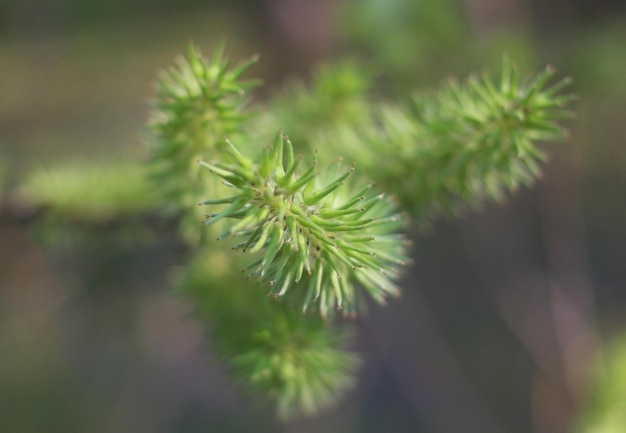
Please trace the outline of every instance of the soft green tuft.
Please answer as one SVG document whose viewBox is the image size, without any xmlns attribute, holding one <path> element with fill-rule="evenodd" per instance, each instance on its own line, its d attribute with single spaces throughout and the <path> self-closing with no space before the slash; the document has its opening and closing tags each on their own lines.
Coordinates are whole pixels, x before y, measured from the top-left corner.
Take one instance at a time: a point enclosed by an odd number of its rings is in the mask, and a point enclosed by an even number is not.
<svg viewBox="0 0 626 433">
<path fill-rule="evenodd" d="M 149 139 L 151 157 L 149 166 L 151 178 L 169 212 L 176 215 L 182 215 L 181 229 L 186 239 L 192 243 L 197 243 L 201 238 L 202 231 L 197 223 L 199 216 L 194 205 L 201 196 L 214 193 L 216 185 L 199 178 L 196 161 L 202 158 L 213 157 L 222 151 L 223 137 L 240 131 L 248 115 L 244 108 L 247 103 L 247 92 L 259 83 L 255 80 L 242 80 L 241 76 L 256 60 L 256 56 L 234 67 L 223 55 L 223 45 L 218 49 L 209 61 L 194 47 L 190 46 L 187 57 L 180 57 L 175 65 L 160 74 L 156 84 L 156 91 L 149 126 L 151 133 Z"/>
<path fill-rule="evenodd" d="M 278 418 L 287 419 L 303 415 L 312 415 L 329 406 L 333 406 L 342 395 L 353 386 L 355 373 L 360 363 L 358 356 L 345 348 L 351 333 L 344 327 L 331 326 L 318 316 L 303 315 L 297 310 L 266 295 L 265 291 L 249 280 L 241 279 L 234 261 L 238 257 L 224 253 L 201 251 L 193 262 L 186 270 L 179 283 L 179 289 L 194 299 L 194 311 L 207 324 L 217 356 L 229 365 L 233 374 L 249 393 L 261 396 L 259 400 L 273 403 Z"/>
</svg>

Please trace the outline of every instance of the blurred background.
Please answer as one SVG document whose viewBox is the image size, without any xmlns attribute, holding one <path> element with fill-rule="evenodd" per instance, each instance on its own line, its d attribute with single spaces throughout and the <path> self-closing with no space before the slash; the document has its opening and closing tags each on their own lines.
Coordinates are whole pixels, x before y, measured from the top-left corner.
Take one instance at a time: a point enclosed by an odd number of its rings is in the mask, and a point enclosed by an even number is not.
<svg viewBox="0 0 626 433">
<path fill-rule="evenodd" d="M 597 354 L 611 355 L 611 343 L 626 331 L 626 152 L 623 145 L 626 134 L 626 4 L 618 0 L 267 0 L 263 1 L 137 0 L 4 0 L 0 1 L 0 305 L 0 433 L 308 432 L 561 433 L 573 431 L 589 417 Z M 571 136 L 563 143 L 545 146 L 551 156 L 542 181 L 533 190 L 520 190 L 504 204 L 487 206 L 479 213 L 437 223 L 430 231 L 414 235 L 414 264 L 404 276 L 404 297 L 384 308 L 373 307 L 368 318 L 359 320 L 356 348 L 364 356 L 358 387 L 342 399 L 339 406 L 316 417 L 279 425 L 269 413 L 242 396 L 223 365 L 212 360 L 211 343 L 200 326 L 188 317 L 189 304 L 171 293 L 171 270 L 186 262 L 185 249 L 166 228 L 160 236 L 143 236 L 139 226 L 123 234 L 114 226 L 104 226 L 87 240 L 63 239 L 41 226 L 32 210 L 14 205 L 13 196 L 29 173 L 43 167 L 73 163 L 99 164 L 146 160 L 142 136 L 154 79 L 192 40 L 207 54 L 224 40 L 230 56 L 240 60 L 258 52 L 262 59 L 252 72 L 266 83 L 253 97 L 262 100 L 293 78 L 305 78 L 322 62 L 346 56 L 359 58 L 381 77 L 378 89 L 386 97 L 402 96 L 413 88 L 432 88 L 449 76 L 485 70 L 497 71 L 506 52 L 526 75 L 553 64 L 561 77 L 573 76 L 577 118 L 567 124 Z"/>
</svg>

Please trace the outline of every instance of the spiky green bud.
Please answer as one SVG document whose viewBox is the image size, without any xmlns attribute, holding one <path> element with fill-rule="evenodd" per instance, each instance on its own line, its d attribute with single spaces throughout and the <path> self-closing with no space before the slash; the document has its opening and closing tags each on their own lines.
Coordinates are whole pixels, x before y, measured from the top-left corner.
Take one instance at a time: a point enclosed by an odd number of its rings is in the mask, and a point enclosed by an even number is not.
<svg viewBox="0 0 626 433">
<path fill-rule="evenodd" d="M 222 179 L 224 184 L 236 191 L 231 197 L 205 200 L 201 205 L 227 205 L 223 210 L 207 216 L 206 224 L 210 225 L 225 218 L 237 219 L 220 237 L 238 236 L 244 239 L 235 248 L 252 254 L 262 250 L 262 255 L 246 267 L 250 276 L 259 278 L 270 286 L 270 293 L 280 296 L 290 294 L 302 302 L 302 310 L 307 311 L 317 305 L 323 317 L 338 309 L 346 315 L 355 315 L 358 309 L 359 297 L 354 284 L 358 282 L 378 303 L 383 303 L 387 296 L 400 293 L 396 283 L 399 268 L 406 262 L 406 242 L 400 231 L 404 222 L 391 200 L 383 194 L 375 193 L 372 183 L 355 190 L 345 182 L 354 171 L 354 167 L 343 169 L 340 162 L 327 171 L 319 172 L 316 159 L 306 170 L 298 171 L 300 160 L 294 156 L 293 147 L 289 139 L 279 134 L 273 146 L 264 151 L 258 164 L 242 155 L 230 141 L 226 140 L 226 153 L 230 156 L 231 162 L 199 162 Z"/>
<path fill-rule="evenodd" d="M 233 67 L 230 61 L 223 57 L 223 45 L 218 49 L 210 60 L 202 56 L 198 50 L 190 46 L 188 56 L 179 58 L 176 65 L 161 73 L 156 84 L 156 92 L 149 126 L 152 133 L 150 137 L 150 174 L 167 208 L 174 214 L 182 214 L 182 231 L 186 239 L 194 243 L 200 238 L 194 206 L 198 197 L 214 191 L 216 185 L 212 185 L 199 177 L 195 161 L 205 156 L 221 152 L 223 135 L 239 133 L 247 116 L 245 109 L 247 91 L 258 84 L 258 80 L 241 80 L 242 74 L 256 61 L 256 57 Z"/>
</svg>

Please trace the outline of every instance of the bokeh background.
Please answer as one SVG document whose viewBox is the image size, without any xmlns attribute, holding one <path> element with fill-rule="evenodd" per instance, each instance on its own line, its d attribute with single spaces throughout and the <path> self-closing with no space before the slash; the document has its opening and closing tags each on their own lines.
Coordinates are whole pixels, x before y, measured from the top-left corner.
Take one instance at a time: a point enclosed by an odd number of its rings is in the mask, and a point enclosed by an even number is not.
<svg viewBox="0 0 626 433">
<path fill-rule="evenodd" d="M 0 433 L 101 433 L 284 432 L 567 433 L 588 417 L 597 356 L 626 331 L 626 79 L 626 5 L 620 0 L 267 0 L 263 1 L 137 0 L 1 0 L 0 5 L 0 361 Z M 244 58 L 259 52 L 262 61 L 252 71 L 266 83 L 253 97 L 260 101 L 292 79 L 306 79 L 319 63 L 347 56 L 363 60 L 380 78 L 377 90 L 387 98 L 401 97 L 413 88 L 431 88 L 450 75 L 465 76 L 472 71 L 497 70 L 505 52 L 528 74 L 552 64 L 561 76 L 573 76 L 577 118 L 569 122 L 570 138 L 547 148 L 551 156 L 542 181 L 533 189 L 520 190 L 504 204 L 485 206 L 481 212 L 438 222 L 428 231 L 414 234 L 414 264 L 404 276 L 404 297 L 358 321 L 356 349 L 364 355 L 358 385 L 338 406 L 315 417 L 280 425 L 263 407 L 243 396 L 223 365 L 212 360 L 211 343 L 201 326 L 188 317 L 189 302 L 171 294 L 171 272 L 186 261 L 185 249 L 166 227 L 159 237 L 120 232 L 116 226 L 105 226 L 87 242 L 55 242 L 38 224 L 38 214 L 13 200 L 30 171 L 79 161 L 96 164 L 146 159 L 142 136 L 155 76 L 192 41 L 208 53 L 223 40 L 231 57 Z"/>
</svg>

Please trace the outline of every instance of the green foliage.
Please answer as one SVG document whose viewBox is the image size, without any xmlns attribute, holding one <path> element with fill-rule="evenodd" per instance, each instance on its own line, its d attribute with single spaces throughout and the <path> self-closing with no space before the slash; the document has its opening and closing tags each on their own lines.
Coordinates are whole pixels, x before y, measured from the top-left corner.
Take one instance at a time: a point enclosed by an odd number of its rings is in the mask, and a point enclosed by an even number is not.
<svg viewBox="0 0 626 433">
<path fill-rule="evenodd" d="M 515 189 L 521 184 L 530 186 L 540 174 L 538 163 L 544 160 L 545 156 L 535 143 L 561 139 L 564 135 L 557 121 L 571 117 L 571 112 L 564 107 L 574 96 L 558 94 L 570 81 L 565 79 L 551 86 L 547 85 L 555 72 L 550 68 L 530 79 L 520 80 L 513 65 L 505 59 L 500 80 L 497 85 L 486 74 L 479 79 L 470 78 L 464 85 L 452 79 L 436 93 L 416 94 L 408 107 L 384 104 L 372 110 L 368 120 L 328 131 L 325 141 L 330 141 L 331 135 L 346 149 L 363 170 L 384 188 L 395 192 L 406 209 L 410 209 L 415 219 L 422 220 L 443 214 L 455 213 L 464 207 L 480 203 L 486 199 L 502 200 L 506 191 Z"/>
<path fill-rule="evenodd" d="M 319 141 L 329 129 L 340 125 L 357 123 L 367 117 L 371 105 L 370 101 L 374 78 L 367 66 L 356 61 L 342 61 L 323 65 L 316 69 L 309 83 L 299 81 L 291 82 L 278 94 L 271 97 L 266 106 L 252 121 L 251 134 L 262 140 L 272 138 L 279 127 L 288 133 L 292 141 L 301 149 L 306 148 L 312 151 L 312 143 Z M 330 152 L 333 159 L 335 152 Z"/>
<path fill-rule="evenodd" d="M 29 215 L 41 215 L 37 220 L 35 231 L 39 240 L 44 243 L 58 248 L 92 244 L 101 248 L 105 245 L 132 245 L 151 237 L 152 229 L 147 223 L 151 218 L 156 200 L 145 172 L 145 166 L 139 163 L 81 162 L 77 161 L 65 165 L 37 169 L 28 175 L 14 197 L 20 212 Z"/>
<path fill-rule="evenodd" d="M 566 78 L 551 85 L 555 70 L 549 68 L 533 77 L 522 79 L 511 61 L 505 58 L 499 81 L 486 74 L 463 82 L 451 79 L 437 91 L 415 91 L 409 100 L 398 103 L 379 101 L 372 95 L 362 93 L 372 88 L 372 76 L 361 73 L 356 63 L 328 66 L 318 72 L 310 85 L 291 85 L 290 90 L 283 95 L 270 101 L 266 113 L 253 121 L 254 129 L 267 130 L 270 126 L 283 127 L 296 145 L 320 150 L 320 157 L 341 155 L 356 163 L 361 173 L 365 173 L 383 189 L 395 193 L 404 209 L 409 210 L 416 221 L 426 221 L 438 216 L 454 214 L 468 207 L 475 207 L 487 200 L 502 200 L 506 194 L 522 185 L 531 185 L 540 174 L 539 164 L 546 158 L 536 143 L 562 139 L 565 135 L 558 122 L 573 115 L 567 106 L 574 96 L 559 92 L 571 82 Z"/>
<path fill-rule="evenodd" d="M 187 58 L 179 58 L 175 66 L 161 73 L 156 84 L 156 93 L 149 126 L 151 132 L 150 143 L 151 160 L 150 165 L 151 175 L 169 212 L 182 217 L 181 229 L 185 238 L 192 243 L 196 243 L 203 237 L 197 222 L 201 215 L 191 210 L 198 199 L 216 186 L 199 178 L 196 160 L 219 152 L 225 135 L 232 135 L 240 130 L 247 115 L 244 109 L 247 91 L 256 86 L 259 82 L 240 80 L 241 75 L 255 62 L 256 57 L 231 68 L 231 62 L 223 57 L 223 46 L 217 49 L 211 60 L 206 59 L 191 45 Z"/>
<path fill-rule="evenodd" d="M 406 263 L 405 242 L 398 232 L 402 227 L 402 220 L 390 200 L 382 194 L 373 193 L 371 183 L 362 188 L 352 188 L 345 182 L 355 169 L 341 170 L 339 163 L 328 172 L 319 171 L 317 161 L 302 171 L 297 170 L 300 160 L 295 157 L 291 141 L 279 134 L 274 146 L 263 153 L 259 165 L 245 157 L 228 140 L 226 152 L 231 162 L 200 163 L 237 191 L 236 195 L 216 200 L 210 199 L 200 203 L 206 205 L 228 205 L 226 209 L 208 216 L 206 223 L 211 224 L 224 218 L 238 219 L 219 238 L 236 235 L 245 238 L 235 248 L 253 253 L 261 250 L 263 255 L 247 267 L 250 277 L 258 277 L 272 286 L 271 292 L 281 297 L 289 290 L 298 290 L 306 293 L 302 309 L 304 313 L 317 301 L 321 315 L 326 316 L 336 308 L 348 315 L 356 315 L 358 303 L 354 282 L 358 281 L 374 299 L 383 304 L 386 295 L 397 295 L 399 290 L 393 280 L 398 274 L 398 267 Z"/>
<path fill-rule="evenodd" d="M 557 121 L 570 115 L 563 107 L 572 97 L 558 94 L 567 81 L 547 86 L 554 73 L 549 69 L 528 81 L 519 80 L 514 67 L 506 60 L 498 85 L 486 76 L 459 84 L 453 80 L 437 92 L 416 96 L 402 104 L 376 101 L 371 92 L 373 78 L 352 62 L 322 68 L 308 85 L 292 84 L 285 93 L 269 100 L 264 110 L 245 117 L 243 93 L 253 84 L 237 81 L 250 62 L 231 71 L 223 61 L 221 48 L 209 63 L 194 50 L 159 80 L 152 127 L 156 134 L 152 164 L 154 185 L 198 228 L 200 220 L 197 210 L 191 211 L 190 199 L 210 207 L 205 222 L 207 232 L 232 248 L 247 255 L 224 254 L 215 243 L 205 244 L 182 280 L 181 288 L 196 299 L 198 316 L 210 323 L 212 339 L 221 358 L 229 360 L 234 374 L 251 389 L 273 398 L 282 417 L 310 413 L 333 402 L 350 383 L 357 358 L 341 349 L 346 340 L 331 320 L 336 310 L 353 317 L 363 302 L 358 286 L 380 303 L 399 292 L 396 282 L 401 265 L 407 261 L 403 222 L 395 203 L 360 176 L 366 176 L 398 197 L 402 208 L 410 211 L 414 221 L 424 220 L 493 198 L 497 199 L 520 184 L 530 184 L 539 174 L 538 164 L 545 157 L 534 143 L 563 137 Z M 312 162 L 306 163 L 296 153 L 290 139 L 279 133 L 272 146 L 263 146 L 280 127 L 305 151 L 315 154 Z M 190 165 L 194 158 L 214 176 L 198 179 L 197 168 Z M 358 165 L 342 168 L 341 155 Z M 231 272 L 240 262 L 247 277 Z"/>
<path fill-rule="evenodd" d="M 204 251 L 199 253 L 183 274 L 178 285 L 180 292 L 194 298 L 195 312 L 199 319 L 207 322 L 213 344 L 218 354 L 229 363 L 232 372 L 247 389 L 268 397 L 276 404 L 277 415 L 284 419 L 301 414 L 314 414 L 319 410 L 335 403 L 340 395 L 354 384 L 354 373 L 359 364 L 358 356 L 344 348 L 349 336 L 345 328 L 332 327 L 318 316 L 304 315 L 282 302 L 277 302 L 260 287 L 249 280 L 243 280 L 237 270 L 238 262 L 233 262 L 238 256 L 218 251 Z"/>
<path fill-rule="evenodd" d="M 147 212 L 178 217 L 180 232 L 194 258 L 180 275 L 179 290 L 194 300 L 196 316 L 207 325 L 219 357 L 228 362 L 234 375 L 250 390 L 272 399 L 281 418 L 313 413 L 334 403 L 352 383 L 359 357 L 346 350 L 350 335 L 339 325 L 336 310 L 345 316 L 355 316 L 365 301 L 362 291 L 380 303 L 400 291 L 397 282 L 402 265 L 408 261 L 404 211 L 416 223 L 491 199 L 501 199 L 507 191 L 531 183 L 539 176 L 539 164 L 545 157 L 536 143 L 563 137 L 558 121 L 571 115 L 565 106 L 573 97 L 559 94 L 567 80 L 549 86 L 554 71 L 549 69 L 529 80 L 520 80 L 513 66 L 506 60 L 499 84 L 486 76 L 460 84 L 453 80 L 436 92 L 422 92 L 402 102 L 381 101 L 372 91 L 373 77 L 355 62 L 322 68 L 309 85 L 292 85 L 287 92 L 268 101 L 262 111 L 248 111 L 247 91 L 259 82 L 240 78 L 256 59 L 234 66 L 223 57 L 223 47 L 208 61 L 193 46 L 186 57 L 158 77 L 149 126 L 149 176 L 143 177 L 144 169 L 131 165 L 101 167 L 90 165 L 35 172 L 22 187 L 22 198 L 49 211 L 57 220 L 97 225 L 112 219 L 133 217 Z M 281 127 L 294 141 L 279 133 L 272 145 L 266 145 Z M 309 162 L 298 154 L 314 156 Z"/>
<path fill-rule="evenodd" d="M 293 309 L 290 303 L 278 302 L 266 295 L 267 290 L 233 272 L 239 265 L 235 260 L 238 255 L 230 254 L 228 259 L 211 243 L 202 242 L 196 254 L 196 258 L 183 274 L 179 285 L 181 292 L 194 297 L 197 315 L 208 322 L 212 340 L 220 357 L 228 361 L 234 374 L 249 390 L 259 392 L 275 401 L 278 416 L 283 418 L 312 413 L 335 402 L 339 395 L 352 384 L 358 357 L 342 348 L 348 342 L 346 333 L 317 316 L 303 315 L 300 309 Z M 267 219 L 274 210 L 257 214 L 254 208 L 241 200 L 254 191 L 241 182 L 256 180 L 259 188 L 264 180 L 275 181 L 279 172 L 273 165 L 278 161 L 265 161 L 263 168 L 264 178 L 254 171 L 257 164 L 241 155 L 223 136 L 227 135 L 247 145 L 246 150 L 254 154 L 254 150 L 246 136 L 247 129 L 244 92 L 257 82 L 238 80 L 251 61 L 231 70 L 220 49 L 210 62 L 192 49 L 188 59 L 179 60 L 177 67 L 162 75 L 157 84 L 157 93 L 150 127 L 153 132 L 151 147 L 151 180 L 166 201 L 168 207 L 182 214 L 183 235 L 194 244 L 200 234 L 202 209 L 195 205 L 200 198 L 208 196 L 207 204 L 230 203 L 229 209 L 209 219 L 210 227 L 219 227 L 217 232 L 205 229 L 204 233 L 239 235 L 256 223 L 269 228 L 278 226 Z M 240 198 L 229 197 L 217 176 L 201 177 L 197 160 L 206 158 L 230 159 L 232 163 L 216 162 L 208 165 L 222 176 L 225 184 L 242 188 Z M 285 238 L 281 241 L 284 248 L 276 257 L 285 257 L 289 249 L 295 246 Z M 238 222 L 229 227 L 221 220 L 225 217 L 240 217 Z M 281 172 L 282 181 L 292 181 L 298 174 L 293 166 L 289 179 Z M 322 306 L 335 305 L 335 293 Z M 325 281 L 335 275 L 325 268 Z M 306 179 L 314 187 L 317 175 Z M 257 237 L 258 250 L 266 246 Z M 294 188 L 292 198 L 303 194 Z M 245 219 L 243 210 L 251 210 Z M 232 212 L 241 206 L 239 215 Z M 316 174 L 315 170 L 309 170 L 308 175 Z"/>
<path fill-rule="evenodd" d="M 622 337 L 610 345 L 605 355 L 597 363 L 588 405 L 584 412 L 577 430 L 582 433 L 622 433 L 626 424 L 626 337 Z"/>
<path fill-rule="evenodd" d="M 418 144 L 416 163 L 421 165 L 413 172 L 421 173 L 420 179 L 413 179 L 412 203 L 417 214 L 426 208 L 450 210 L 457 198 L 466 203 L 476 202 L 485 198 L 502 199 L 505 190 L 513 190 L 520 184 L 531 185 L 541 172 L 537 163 L 545 159 L 544 153 L 538 149 L 535 143 L 563 139 L 563 133 L 556 121 L 571 117 L 571 112 L 563 107 L 573 99 L 571 95 L 558 96 L 559 91 L 570 82 L 567 78 L 550 87 L 546 86 L 555 73 L 551 68 L 526 81 L 521 81 L 513 65 L 505 58 L 500 83 L 496 85 L 486 74 L 480 79 L 469 79 L 465 85 L 452 81 L 435 95 L 415 99 L 414 112 L 422 130 L 423 137 L 418 137 L 418 143 L 424 142 L 423 148 Z"/>
<path fill-rule="evenodd" d="M 450 66 L 456 66 L 461 62 L 467 66 L 467 26 L 458 2 L 450 0 L 431 1 L 379 0 L 351 0 L 344 3 L 344 13 L 346 17 L 346 29 L 353 44 L 366 53 L 376 69 L 384 69 L 389 82 L 388 86 L 395 91 L 405 92 L 407 88 L 414 87 L 416 82 L 450 73 Z"/>
<path fill-rule="evenodd" d="M 77 162 L 56 167 L 39 169 L 32 172 L 24 182 L 20 190 L 20 200 L 45 208 L 49 213 L 60 215 L 66 220 L 79 221 L 101 222 L 149 212 L 154 206 L 154 197 L 150 192 L 149 184 L 145 176 L 145 169 L 143 165 L 127 163 L 106 163 Z"/>
</svg>

